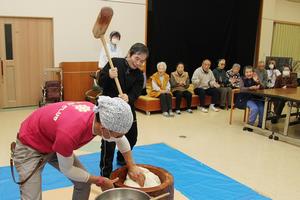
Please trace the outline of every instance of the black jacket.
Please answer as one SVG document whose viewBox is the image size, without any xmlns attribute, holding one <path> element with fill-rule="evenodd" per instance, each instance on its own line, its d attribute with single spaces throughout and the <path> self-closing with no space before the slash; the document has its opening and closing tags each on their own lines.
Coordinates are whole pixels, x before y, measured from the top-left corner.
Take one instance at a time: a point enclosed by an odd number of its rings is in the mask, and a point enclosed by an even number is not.
<svg viewBox="0 0 300 200">
<path fill-rule="evenodd" d="M 140 96 L 143 89 L 144 78 L 143 75 L 142 71 L 138 69 L 131 69 L 128 64 L 125 58 L 112 58 L 112 61 L 114 65 L 118 70 L 118 77 L 123 93 L 127 94 L 129 99 L 129 103 L 134 117 L 134 121 L 136 119 L 136 115 L 134 105 L 134 103 L 139 96 Z M 114 79 L 109 78 L 109 71 L 110 67 L 108 62 L 107 64 L 101 71 L 99 76 L 98 83 L 103 89 L 103 95 L 113 97 L 117 97 L 119 93 L 118 92 Z"/>
<path fill-rule="evenodd" d="M 244 77 L 243 77 L 240 82 L 240 93 L 237 94 L 235 100 L 235 107 L 241 109 L 245 109 L 247 105 L 247 101 L 250 100 L 263 100 L 263 98 L 256 95 L 245 92 L 247 91 L 249 87 L 259 84 L 252 79 L 254 78 L 248 79 Z"/>
<path fill-rule="evenodd" d="M 213 73 L 217 83 L 219 83 L 222 87 L 226 87 L 229 86 L 230 82 L 229 83 L 229 78 L 227 77 L 226 72 L 224 69 L 215 68 L 213 71 Z"/>
</svg>

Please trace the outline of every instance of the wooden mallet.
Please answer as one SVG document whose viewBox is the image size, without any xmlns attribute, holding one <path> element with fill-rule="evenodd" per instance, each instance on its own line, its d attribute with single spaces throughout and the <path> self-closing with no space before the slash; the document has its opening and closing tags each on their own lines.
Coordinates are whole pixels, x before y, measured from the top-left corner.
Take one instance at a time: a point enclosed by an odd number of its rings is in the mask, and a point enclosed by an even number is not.
<svg viewBox="0 0 300 200">
<path fill-rule="evenodd" d="M 108 7 L 103 7 L 100 12 L 94 25 L 93 30 L 93 34 L 96 39 L 100 38 L 102 42 L 103 47 L 108 60 L 109 64 L 111 68 L 115 68 L 111 59 L 110 53 L 109 52 L 107 48 L 107 44 L 105 39 L 104 36 L 107 29 L 109 25 L 113 15 L 113 11 L 112 8 Z M 118 77 L 114 78 L 119 94 L 123 94 L 122 89 L 119 82 Z"/>
</svg>

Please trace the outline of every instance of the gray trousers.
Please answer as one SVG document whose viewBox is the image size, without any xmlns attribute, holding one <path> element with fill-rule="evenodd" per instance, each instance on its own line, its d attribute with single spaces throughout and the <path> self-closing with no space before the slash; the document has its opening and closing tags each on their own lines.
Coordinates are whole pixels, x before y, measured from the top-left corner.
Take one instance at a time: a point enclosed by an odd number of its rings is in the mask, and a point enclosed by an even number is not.
<svg viewBox="0 0 300 200">
<path fill-rule="evenodd" d="M 45 159 L 49 158 L 48 163 L 54 167 L 59 170 L 58 160 L 56 154 L 49 155 L 42 154 L 35 150 L 23 144 L 17 139 L 14 157 L 14 163 L 17 170 L 19 174 L 19 180 L 21 181 L 28 177 L 34 169 L 41 158 Z M 29 180 L 22 185 L 20 185 L 21 200 L 42 200 L 41 175 L 42 171 L 46 163 L 41 166 Z M 90 183 L 77 182 L 70 180 L 74 183 L 73 195 L 72 200 L 88 200 L 90 192 Z M 74 161 L 74 166 L 78 167 L 85 170 L 79 160 L 75 156 Z"/>
<path fill-rule="evenodd" d="M 220 94 L 220 106 L 225 106 L 226 104 L 227 101 L 229 105 L 231 102 L 232 92 L 232 88 L 228 87 L 219 87 L 221 88 L 217 88 Z"/>
</svg>

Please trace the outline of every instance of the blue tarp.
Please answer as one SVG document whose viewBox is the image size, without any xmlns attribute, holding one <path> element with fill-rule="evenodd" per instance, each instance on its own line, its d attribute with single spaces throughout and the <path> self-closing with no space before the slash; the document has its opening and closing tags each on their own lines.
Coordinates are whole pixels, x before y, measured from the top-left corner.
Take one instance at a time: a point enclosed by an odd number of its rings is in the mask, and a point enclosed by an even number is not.
<svg viewBox="0 0 300 200">
<path fill-rule="evenodd" d="M 155 144 L 135 147 L 133 152 L 136 163 L 148 164 L 163 168 L 170 172 L 174 177 L 175 188 L 191 200 L 264 200 L 269 199 L 259 194 L 250 188 L 220 173 L 198 161 L 167 145 L 162 143 L 160 144 Z M 42 185 L 43 191 L 66 187 L 72 185 L 70 181 L 54 168 L 48 165 L 47 164 L 43 172 L 43 181 Z M 0 199 L 5 199 L 12 200 L 19 199 L 19 192 L 18 187 L 12 180 L 9 167 L 0 167 Z M 87 168 L 90 173 L 97 175 L 99 174 L 99 165 L 100 153 L 93 153 L 91 154 L 79 156 L 79 158 L 84 166 Z M 114 169 L 118 166 L 114 163 Z"/>
</svg>

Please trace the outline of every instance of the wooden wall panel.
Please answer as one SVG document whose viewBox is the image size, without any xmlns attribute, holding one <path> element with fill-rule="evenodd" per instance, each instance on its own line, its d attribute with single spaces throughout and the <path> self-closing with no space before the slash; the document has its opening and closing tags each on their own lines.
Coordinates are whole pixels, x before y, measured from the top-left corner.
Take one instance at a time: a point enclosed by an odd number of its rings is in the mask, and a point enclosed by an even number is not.
<svg viewBox="0 0 300 200">
<path fill-rule="evenodd" d="M 67 101 L 81 101 L 85 100 L 85 92 L 92 88 L 93 80 L 90 76 L 90 74 L 98 70 L 98 62 L 63 62 L 59 64 L 63 72 L 63 76 L 64 100 Z"/>
<path fill-rule="evenodd" d="M 6 108 L 13 107 L 37 105 L 42 96 L 41 86 L 44 86 L 44 69 L 46 68 L 53 67 L 53 24 L 52 19 L 40 18 L 10 17 L 0 17 L 0 56 L 3 62 L 3 76 L 1 77 L 0 88 L 0 108 Z M 13 57 L 6 60 L 5 49 L 5 45 L 3 45 L 4 37 L 4 24 L 11 24 L 12 28 L 12 45 Z"/>
</svg>

